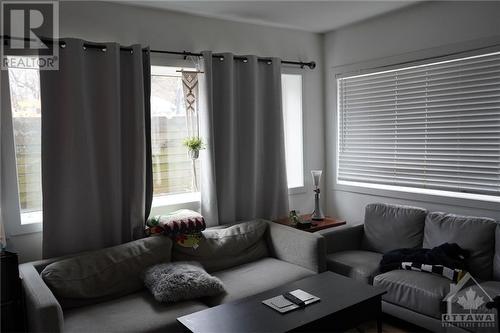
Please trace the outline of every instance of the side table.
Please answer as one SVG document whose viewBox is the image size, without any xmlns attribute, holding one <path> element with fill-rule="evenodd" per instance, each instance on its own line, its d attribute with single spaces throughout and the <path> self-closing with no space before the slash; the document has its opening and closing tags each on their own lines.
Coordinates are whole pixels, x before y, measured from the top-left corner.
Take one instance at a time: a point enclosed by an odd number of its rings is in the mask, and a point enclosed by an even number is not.
<svg viewBox="0 0 500 333">
<path fill-rule="evenodd" d="M 311 227 L 307 228 L 298 228 L 290 222 L 289 217 L 284 217 L 286 218 L 281 218 L 273 221 L 273 222 L 299 229 L 308 232 L 314 232 L 325 229 L 338 226 L 345 225 L 347 221 L 338 219 L 331 217 L 326 217 L 322 220 L 316 221 L 311 221 L 312 223 Z M 311 220 L 311 214 L 308 214 L 299 216 L 305 221 Z"/>
</svg>

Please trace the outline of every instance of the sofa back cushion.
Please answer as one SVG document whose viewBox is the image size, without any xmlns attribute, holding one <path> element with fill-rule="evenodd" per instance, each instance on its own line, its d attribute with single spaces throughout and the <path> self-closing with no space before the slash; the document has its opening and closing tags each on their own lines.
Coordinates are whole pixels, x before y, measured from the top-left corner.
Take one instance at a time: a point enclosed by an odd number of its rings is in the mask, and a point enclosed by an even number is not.
<svg viewBox="0 0 500 333">
<path fill-rule="evenodd" d="M 184 247 L 178 243 L 174 244 L 172 254 L 174 261 L 196 261 L 201 263 L 208 272 L 212 272 L 221 270 L 254 261 L 268 256 L 268 249 L 264 237 L 265 232 L 268 226 L 267 222 L 262 220 L 255 220 L 237 224 L 224 228 L 210 228 L 202 232 L 203 236 L 197 248 L 189 247 Z"/>
<path fill-rule="evenodd" d="M 484 280 L 488 280 L 492 277 L 495 240 L 495 231 L 497 224 L 494 220 L 489 218 L 462 216 L 438 212 L 428 213 L 425 221 L 424 238 L 423 247 L 430 248 L 446 243 L 456 243 L 462 248 L 470 251 L 470 256 L 467 260 L 469 272 L 476 278 Z"/>
<path fill-rule="evenodd" d="M 93 299 L 104 299 L 116 297 L 135 292 L 144 288 L 142 274 L 147 268 L 153 265 L 170 261 L 172 242 L 168 237 L 156 236 L 138 240 L 115 246 L 75 256 L 52 263 L 46 266 L 41 273 L 42 278 L 58 299 L 65 303 L 64 300 Z M 80 304 L 89 303 L 84 301 Z"/>
<path fill-rule="evenodd" d="M 365 210 L 364 233 L 362 241 L 362 249 L 376 252 L 383 253 L 400 248 L 417 248 L 422 246 L 424 223 L 427 210 L 415 207 L 375 203 L 367 205 Z"/>
</svg>

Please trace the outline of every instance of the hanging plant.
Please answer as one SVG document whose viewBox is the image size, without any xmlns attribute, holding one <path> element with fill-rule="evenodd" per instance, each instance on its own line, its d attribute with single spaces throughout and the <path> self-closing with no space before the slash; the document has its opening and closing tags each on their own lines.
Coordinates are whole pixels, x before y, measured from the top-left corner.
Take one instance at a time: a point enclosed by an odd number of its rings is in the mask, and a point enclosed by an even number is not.
<svg viewBox="0 0 500 333">
<path fill-rule="evenodd" d="M 202 139 L 199 137 L 188 137 L 184 139 L 183 144 L 188 150 L 188 152 L 192 160 L 199 158 L 199 151 L 206 148 L 205 144 L 204 144 Z"/>
</svg>

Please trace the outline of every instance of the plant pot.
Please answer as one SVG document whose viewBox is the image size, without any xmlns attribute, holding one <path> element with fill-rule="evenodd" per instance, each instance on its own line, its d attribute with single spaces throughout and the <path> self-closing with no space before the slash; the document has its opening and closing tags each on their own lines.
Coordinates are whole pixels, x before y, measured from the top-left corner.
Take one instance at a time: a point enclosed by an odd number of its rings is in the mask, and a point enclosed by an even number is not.
<svg viewBox="0 0 500 333">
<path fill-rule="evenodd" d="M 191 159 L 195 160 L 199 158 L 199 150 L 188 150 L 188 155 Z"/>
</svg>

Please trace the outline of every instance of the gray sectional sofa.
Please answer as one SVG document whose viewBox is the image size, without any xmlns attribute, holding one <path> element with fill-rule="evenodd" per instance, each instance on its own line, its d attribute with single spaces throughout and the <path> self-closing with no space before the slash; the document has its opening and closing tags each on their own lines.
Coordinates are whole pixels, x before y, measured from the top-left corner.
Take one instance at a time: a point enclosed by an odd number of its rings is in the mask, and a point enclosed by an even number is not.
<svg viewBox="0 0 500 333">
<path fill-rule="evenodd" d="M 175 318 L 258 293 L 323 271 L 327 269 L 381 288 L 387 291 L 383 298 L 382 308 L 384 312 L 433 331 L 465 331 L 455 327 L 442 328 L 441 315 L 446 309 L 446 298 L 450 296 L 451 281 L 439 276 L 416 271 L 396 270 L 380 274 L 378 268 L 384 252 L 400 248 L 430 248 L 446 242 L 457 243 L 471 253 L 468 263 L 470 273 L 479 282 L 479 286 L 471 286 L 478 293 L 485 291 L 493 297 L 500 294 L 500 227 L 496 221 L 486 218 L 458 216 L 439 212 L 431 213 L 422 208 L 381 204 L 371 204 L 366 207 L 364 223 L 310 233 L 267 221 L 259 220 L 241 224 L 243 231 L 218 235 L 212 239 L 212 234 L 231 230 L 236 226 L 219 226 L 205 231 L 205 243 L 196 251 L 177 246 L 169 241 L 154 242 L 155 251 L 166 251 L 166 255 L 147 256 L 148 265 L 156 262 L 195 260 L 201 262 L 208 272 L 222 280 L 227 293 L 218 296 L 167 304 L 157 302 L 149 292 L 143 288 L 141 280 L 118 286 L 114 285 L 131 277 L 107 271 L 95 281 L 106 281 L 107 286 L 90 284 L 96 288 L 77 290 L 80 294 L 98 294 L 108 288 L 116 292 L 110 296 L 75 300 L 62 297 L 54 281 L 47 280 L 46 272 L 51 266 L 80 256 L 48 259 L 19 265 L 25 294 L 29 332 L 175 332 L 180 330 Z M 120 263 L 121 253 L 114 253 L 92 252 L 89 267 L 98 266 L 99 257 L 111 258 Z M 242 232 L 247 234 L 237 242 L 225 241 Z M 74 266 L 67 276 L 57 277 L 72 282 L 75 272 Z M 466 293 L 463 288 L 451 296 L 456 299 Z M 76 266 L 77 274 L 82 274 L 79 268 L 87 266 L 80 262 Z M 130 292 L 135 282 L 137 291 Z M 126 249 L 132 254 L 138 249 Z M 217 236 L 224 241 L 216 241 Z"/>
<path fill-rule="evenodd" d="M 402 319 L 433 331 L 445 331 L 441 324 L 441 316 L 446 310 L 445 298 L 449 295 L 451 281 L 440 276 L 416 271 L 396 270 L 380 274 L 378 270 L 380 260 L 385 252 L 400 248 L 432 248 L 446 242 L 455 243 L 470 251 L 470 256 L 467 260 L 470 273 L 492 297 L 500 295 L 500 226 L 495 220 L 487 218 L 460 216 L 437 212 L 430 213 L 421 208 L 381 204 L 368 204 L 365 211 L 365 219 L 363 224 L 322 231 L 327 243 L 327 269 L 382 288 L 388 292 L 383 297 L 383 311 Z M 454 297 L 458 297 L 465 292 L 461 290 Z M 445 330 L 452 331 L 457 329 L 452 327 Z M 478 286 L 471 286 L 478 291 Z"/>
<path fill-rule="evenodd" d="M 57 297 L 41 277 L 41 272 L 49 265 L 69 258 L 57 258 L 28 263 L 20 265 L 20 272 L 25 292 L 29 331 L 40 332 L 175 332 L 180 330 L 175 318 L 220 304 L 241 298 L 321 272 L 325 270 L 325 244 L 322 235 L 306 233 L 292 228 L 261 220 L 260 225 L 264 224 L 265 228 L 261 238 L 254 244 L 237 248 L 227 242 L 220 246 L 228 246 L 232 250 L 222 254 L 212 248 L 213 255 L 207 263 L 208 271 L 223 281 L 227 293 L 216 297 L 186 301 L 170 304 L 158 303 L 147 290 L 142 289 L 135 292 L 105 299 L 86 300 L 78 305 L 68 303 Z M 182 249 L 176 249 L 175 243 L 172 250 L 172 258 L 182 260 L 190 259 L 190 254 Z M 163 247 L 165 251 L 170 251 L 171 245 Z M 218 252 L 221 256 L 218 263 L 216 256 Z M 213 230 L 223 230 L 225 227 L 218 227 Z M 240 244 L 248 240 L 247 236 Z M 97 258 L 100 253 L 93 253 Z M 206 258 L 199 258 L 202 263 Z M 226 239 L 233 235 L 225 235 Z"/>
</svg>

